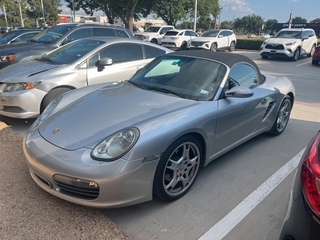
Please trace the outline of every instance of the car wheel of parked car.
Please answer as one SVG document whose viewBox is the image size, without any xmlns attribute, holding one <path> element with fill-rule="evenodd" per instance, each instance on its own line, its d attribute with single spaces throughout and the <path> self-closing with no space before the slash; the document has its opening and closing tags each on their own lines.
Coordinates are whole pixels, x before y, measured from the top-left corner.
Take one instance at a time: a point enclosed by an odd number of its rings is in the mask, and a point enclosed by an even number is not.
<svg viewBox="0 0 320 240">
<path fill-rule="evenodd" d="M 188 45 L 187 42 L 183 42 L 181 45 L 180 50 L 186 50 Z"/>
<path fill-rule="evenodd" d="M 312 64 L 314 65 L 318 65 L 319 61 L 315 60 L 312 60 Z"/>
<path fill-rule="evenodd" d="M 230 43 L 229 51 L 231 52 L 235 50 L 235 43 L 233 42 Z"/>
<path fill-rule="evenodd" d="M 310 57 L 312 57 L 315 51 L 316 46 L 314 45 L 313 45 L 310 52 L 307 56 Z"/>
<path fill-rule="evenodd" d="M 162 155 L 157 167 L 155 174 L 153 186 L 153 191 L 155 195 L 162 199 L 166 201 L 172 201 L 177 199 L 181 197 L 188 192 L 191 187 L 195 181 L 199 171 L 202 154 L 201 145 L 195 137 L 191 136 L 184 136 L 173 143 Z"/>
<path fill-rule="evenodd" d="M 216 43 L 212 43 L 210 50 L 210 51 L 214 51 L 214 53 L 217 49 L 217 44 Z"/>
<path fill-rule="evenodd" d="M 276 136 L 281 134 L 283 132 L 287 125 L 289 121 L 292 105 L 291 100 L 289 96 L 286 96 L 283 100 L 278 111 L 276 119 L 269 133 Z"/>
<path fill-rule="evenodd" d="M 40 108 L 40 113 L 42 113 L 47 106 L 57 97 L 62 94 L 71 90 L 72 89 L 66 88 L 55 88 L 48 92 L 47 94 L 42 101 Z"/>
<path fill-rule="evenodd" d="M 261 55 L 262 59 L 268 59 L 268 56 L 262 56 Z"/>
<path fill-rule="evenodd" d="M 158 44 L 158 43 L 157 39 L 153 39 L 149 42 L 156 44 Z"/>
<path fill-rule="evenodd" d="M 294 55 L 292 59 L 293 61 L 297 61 L 299 59 L 300 55 L 300 48 L 297 48 L 294 53 Z"/>
</svg>

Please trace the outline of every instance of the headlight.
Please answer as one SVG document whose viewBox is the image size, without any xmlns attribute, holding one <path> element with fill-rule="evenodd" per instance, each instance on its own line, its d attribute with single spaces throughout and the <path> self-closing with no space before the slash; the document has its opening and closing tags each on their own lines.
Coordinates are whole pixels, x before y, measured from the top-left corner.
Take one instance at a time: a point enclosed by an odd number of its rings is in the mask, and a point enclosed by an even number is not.
<svg viewBox="0 0 320 240">
<path fill-rule="evenodd" d="M 14 54 L 9 54 L 0 56 L 0 62 L 10 62 L 14 60 L 16 56 L 16 54 L 12 53 Z"/>
<path fill-rule="evenodd" d="M 261 44 L 266 45 L 268 41 L 265 41 Z"/>
<path fill-rule="evenodd" d="M 37 86 L 41 81 L 37 82 L 28 82 L 12 83 L 6 83 L 5 88 L 4 86 L 3 92 L 9 92 L 18 91 L 22 90 L 31 89 Z"/>
<path fill-rule="evenodd" d="M 295 44 L 297 42 L 293 42 L 289 43 L 286 43 L 285 46 L 290 46 Z"/>
<path fill-rule="evenodd" d="M 92 150 L 91 155 L 93 159 L 102 160 L 108 161 L 117 159 L 121 157 L 127 153 L 135 144 L 137 141 L 139 137 L 139 130 L 136 128 L 128 128 L 115 133 L 110 136 L 101 142 Z"/>
<path fill-rule="evenodd" d="M 45 109 L 42 113 L 36 120 L 33 124 L 32 127 L 33 128 L 37 127 L 40 123 L 46 119 L 58 105 L 62 99 L 62 97 L 64 96 L 60 95 L 54 99 Z"/>
</svg>

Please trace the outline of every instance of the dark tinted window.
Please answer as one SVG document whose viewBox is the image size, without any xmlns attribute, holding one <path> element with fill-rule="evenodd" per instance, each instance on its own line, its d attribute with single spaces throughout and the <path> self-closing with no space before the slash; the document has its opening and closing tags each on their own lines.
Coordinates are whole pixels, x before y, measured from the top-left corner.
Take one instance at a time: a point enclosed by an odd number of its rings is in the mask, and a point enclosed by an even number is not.
<svg viewBox="0 0 320 240">
<path fill-rule="evenodd" d="M 148 59 L 150 58 L 154 58 L 165 54 L 166 52 L 163 50 L 153 47 L 145 45 L 144 46 L 145 57 Z"/>
<path fill-rule="evenodd" d="M 37 32 L 32 32 L 30 33 L 26 33 L 20 36 L 13 41 L 15 42 L 23 42 L 28 40 L 37 34 Z"/>
<path fill-rule="evenodd" d="M 93 29 L 95 30 L 95 35 L 98 36 L 116 36 L 116 35 L 113 29 L 105 28 L 97 28 Z"/>
<path fill-rule="evenodd" d="M 47 43 L 52 43 L 58 41 L 62 36 L 73 28 L 72 26 L 57 25 L 57 26 L 50 28 L 49 28 L 45 30 L 39 34 L 35 36 L 34 35 L 33 41 Z"/>
<path fill-rule="evenodd" d="M 165 34 L 165 36 L 175 36 L 179 33 L 176 31 L 167 31 Z"/>
<path fill-rule="evenodd" d="M 91 37 L 93 36 L 93 32 L 92 28 L 81 28 L 83 29 L 78 29 L 73 32 L 67 36 L 65 40 L 64 39 L 63 44 L 65 44 L 69 42 L 73 42 L 72 41 L 84 38 Z"/>
<path fill-rule="evenodd" d="M 114 63 L 126 62 L 131 61 L 139 60 L 143 59 L 141 47 L 139 44 L 117 44 L 110 46 L 100 52 L 100 59 L 103 58 L 107 57 L 112 59 Z"/>
<path fill-rule="evenodd" d="M 234 66 L 233 66 L 230 72 L 228 80 L 229 80 L 229 88 L 231 88 L 235 86 L 241 86 L 251 88 L 258 85 L 258 77 L 256 72 L 254 68 L 246 64 L 239 64 Z"/>
<path fill-rule="evenodd" d="M 117 29 L 114 31 L 116 31 L 118 36 L 120 37 L 129 38 L 128 34 L 124 31 L 122 30 Z"/>
</svg>

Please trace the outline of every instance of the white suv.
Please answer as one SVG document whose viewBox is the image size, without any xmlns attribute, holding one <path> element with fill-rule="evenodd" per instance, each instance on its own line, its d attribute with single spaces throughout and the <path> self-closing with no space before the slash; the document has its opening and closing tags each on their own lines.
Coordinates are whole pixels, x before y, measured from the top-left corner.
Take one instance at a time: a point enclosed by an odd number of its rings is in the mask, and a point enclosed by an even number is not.
<svg viewBox="0 0 320 240">
<path fill-rule="evenodd" d="M 275 36 L 264 41 L 260 49 L 260 54 L 263 59 L 267 59 L 269 57 L 284 57 L 292 59 L 293 61 L 297 61 L 300 56 L 306 55 L 310 58 L 313 54 L 317 45 L 317 38 L 315 33 L 313 29 L 293 28 L 287 28 L 279 31 Z"/>
<path fill-rule="evenodd" d="M 232 30 L 224 29 L 211 29 L 206 31 L 199 37 L 192 39 L 190 48 L 195 49 L 201 49 L 214 51 L 219 50 L 228 50 L 231 52 L 235 49 L 236 43 L 237 41 L 236 36 Z"/>
<path fill-rule="evenodd" d="M 139 40 L 148 41 L 157 44 L 161 44 L 161 41 L 162 37 L 167 31 L 175 29 L 174 26 L 168 25 L 152 25 L 143 31 L 145 32 L 137 33 L 135 34 L 136 38 L 141 39 Z"/>
</svg>

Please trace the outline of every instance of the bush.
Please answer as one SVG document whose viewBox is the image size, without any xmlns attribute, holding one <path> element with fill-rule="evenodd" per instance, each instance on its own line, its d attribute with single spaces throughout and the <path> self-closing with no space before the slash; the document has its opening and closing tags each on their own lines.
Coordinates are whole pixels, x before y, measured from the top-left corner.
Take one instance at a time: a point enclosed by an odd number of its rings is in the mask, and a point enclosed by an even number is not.
<svg viewBox="0 0 320 240">
<path fill-rule="evenodd" d="M 238 39 L 237 40 L 236 48 L 239 49 L 259 50 L 260 50 L 261 44 L 267 39 L 253 38 L 245 38 L 241 39 L 242 38 Z"/>
</svg>

